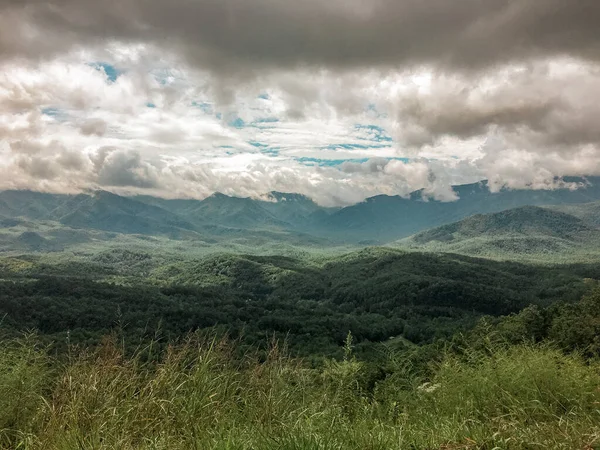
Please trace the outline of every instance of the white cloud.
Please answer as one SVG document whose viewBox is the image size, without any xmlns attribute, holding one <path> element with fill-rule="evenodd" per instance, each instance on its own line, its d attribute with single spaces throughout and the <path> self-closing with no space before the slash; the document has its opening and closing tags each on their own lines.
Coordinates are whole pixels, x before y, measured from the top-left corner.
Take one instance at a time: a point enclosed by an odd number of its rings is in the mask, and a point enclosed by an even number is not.
<svg viewBox="0 0 600 450">
<path fill-rule="evenodd" d="M 600 174 L 600 136 L 596 122 L 600 109 L 596 93 L 600 88 L 600 71 L 594 64 L 572 59 L 543 60 L 471 75 L 439 73 L 427 65 L 395 70 L 354 69 L 345 71 L 309 68 L 264 71 L 230 84 L 233 79 L 218 80 L 215 74 L 187 65 L 175 56 L 167 56 L 152 46 L 112 44 L 100 49 L 80 50 L 36 62 L 9 60 L 0 63 L 0 188 L 27 188 L 71 192 L 92 187 L 170 196 L 204 197 L 216 191 L 234 195 L 259 196 L 270 190 L 300 192 L 328 205 L 352 203 L 380 193 L 404 195 L 423 187 L 425 195 L 445 201 L 456 198 L 449 185 L 489 178 L 493 187 L 546 188 L 553 185 L 556 176 Z M 115 81 L 107 80 L 107 72 L 94 65 L 99 61 L 110 61 L 120 72 Z"/>
</svg>

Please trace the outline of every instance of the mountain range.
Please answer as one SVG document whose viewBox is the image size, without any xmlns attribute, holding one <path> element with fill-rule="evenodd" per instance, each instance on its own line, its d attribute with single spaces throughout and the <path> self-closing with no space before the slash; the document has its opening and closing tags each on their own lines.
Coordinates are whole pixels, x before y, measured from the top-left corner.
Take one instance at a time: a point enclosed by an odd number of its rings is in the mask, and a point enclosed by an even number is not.
<svg viewBox="0 0 600 450">
<path fill-rule="evenodd" d="M 584 185 L 579 189 L 489 191 L 487 182 L 454 186 L 458 201 L 442 202 L 425 198 L 422 191 L 416 191 L 406 197 L 380 195 L 341 209 L 322 207 L 306 196 L 292 193 L 271 192 L 259 199 L 232 197 L 217 192 L 204 200 L 182 199 L 167 199 L 149 196 L 126 197 L 103 191 L 74 195 L 52 194 L 29 191 L 0 191 L 0 248 L 53 248 L 59 243 L 67 244 L 72 241 L 101 240 L 116 234 L 161 237 L 175 240 L 200 242 L 206 245 L 237 239 L 253 246 L 268 241 L 320 246 L 345 245 L 379 245 L 393 243 L 421 248 L 439 248 L 468 253 L 474 239 L 478 239 L 477 247 L 481 249 L 481 240 L 502 237 L 510 240 L 519 237 L 542 239 L 540 245 L 562 246 L 593 235 L 600 224 L 600 177 L 591 177 L 584 179 L 569 179 Z"/>
</svg>

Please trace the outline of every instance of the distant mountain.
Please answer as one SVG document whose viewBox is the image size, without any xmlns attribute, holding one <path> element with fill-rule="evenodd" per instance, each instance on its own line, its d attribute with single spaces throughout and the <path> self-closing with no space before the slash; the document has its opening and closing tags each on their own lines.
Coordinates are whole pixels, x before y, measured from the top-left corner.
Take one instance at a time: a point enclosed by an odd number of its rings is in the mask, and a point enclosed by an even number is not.
<svg viewBox="0 0 600 450">
<path fill-rule="evenodd" d="M 326 208 L 322 207 L 306 196 L 300 194 L 276 192 L 274 191 L 266 195 L 263 201 L 260 202 L 260 206 L 278 219 L 287 223 L 294 227 L 299 227 L 306 226 L 323 217 L 326 217 L 340 208 Z"/>
<path fill-rule="evenodd" d="M 543 235 L 569 239 L 581 232 L 594 230 L 593 228 L 585 224 L 582 220 L 571 215 L 535 206 L 526 206 L 495 213 L 482 215 L 478 214 L 454 223 L 442 226 L 419 233 L 413 237 L 414 242 L 427 243 L 432 241 L 449 242 L 459 239 L 487 236 L 496 237 L 503 234 Z"/>
<path fill-rule="evenodd" d="M 72 228 L 89 228 L 131 234 L 167 235 L 177 238 L 183 234 L 195 232 L 195 228 L 192 224 L 173 214 L 161 208 L 139 202 L 104 191 L 99 191 L 91 195 L 76 195 L 50 213 L 52 218 Z"/>
<path fill-rule="evenodd" d="M 47 219 L 52 210 L 58 207 L 71 197 L 67 195 L 51 194 L 29 191 L 23 191 L 12 190 L 0 192 L 0 215 L 9 218 L 14 218 L 21 217 L 34 220 Z"/>
<path fill-rule="evenodd" d="M 193 219 L 198 218 L 205 222 L 228 227 L 239 228 L 257 228 L 273 227 L 286 228 L 290 225 L 280 220 L 264 208 L 258 201 L 248 198 L 231 197 L 220 193 L 215 193 L 197 204 L 195 208 L 190 208 L 181 215 Z"/>
<path fill-rule="evenodd" d="M 208 224 L 234 228 L 251 229 L 269 228 L 292 229 L 302 228 L 313 222 L 322 214 L 326 216 L 340 208 L 325 208 L 318 205 L 310 198 L 300 194 L 275 192 L 270 192 L 260 199 L 233 197 L 220 193 L 216 193 L 203 200 L 183 199 L 163 199 L 147 196 L 137 196 L 132 199 L 163 208 L 181 216 L 194 223 Z"/>
<path fill-rule="evenodd" d="M 382 195 L 370 198 L 361 203 L 344 208 L 323 219 L 320 223 L 320 232 L 327 233 L 344 234 L 346 238 L 354 241 L 370 239 L 382 243 L 393 241 L 432 227 L 454 222 L 475 214 L 491 213 L 526 205 L 550 205 L 583 203 L 600 200 L 600 177 L 591 177 L 585 180 L 568 180 L 587 183 L 585 187 L 575 190 L 566 189 L 546 190 L 502 190 L 496 193 L 491 193 L 486 182 L 457 186 L 453 187 L 460 199 L 453 202 L 443 202 L 423 199 L 422 191 L 413 192 L 408 198 Z"/>
<path fill-rule="evenodd" d="M 593 214 L 575 205 L 600 200 L 600 177 L 584 179 L 570 179 L 566 181 L 578 181 L 586 186 L 576 190 L 562 189 L 541 191 L 527 190 L 502 190 L 496 193 L 491 193 L 486 182 L 457 186 L 453 187 L 459 198 L 452 202 L 435 201 L 423 197 L 423 191 L 415 191 L 407 197 L 379 195 L 345 208 L 324 208 L 306 196 L 292 193 L 271 192 L 259 199 L 233 197 L 217 193 L 203 200 L 185 199 L 166 199 L 148 196 L 125 197 L 103 191 L 76 195 L 57 195 L 23 191 L 0 191 L 0 217 L 6 227 L 18 220 L 57 222 L 73 229 L 91 229 L 130 234 L 158 235 L 178 239 L 198 239 L 210 242 L 234 238 L 248 243 L 263 242 L 272 236 L 280 242 L 290 240 L 296 243 L 326 242 L 357 245 L 375 245 L 389 243 L 427 229 L 455 222 L 476 214 L 493 213 L 522 206 L 560 205 L 566 213 L 592 221 Z"/>
<path fill-rule="evenodd" d="M 17 221 L 25 219 L 43 221 L 55 221 L 72 228 L 93 229 L 132 234 L 165 235 L 175 237 L 188 233 L 195 233 L 195 226 L 180 217 L 163 209 L 104 191 L 98 191 L 91 194 L 63 195 L 45 194 L 27 191 L 5 191 L 0 193 L 0 205 L 5 226 L 15 226 Z"/>
<path fill-rule="evenodd" d="M 496 213 L 475 215 L 457 222 L 426 230 L 398 242 L 400 246 L 409 247 L 418 249 L 486 256 L 511 256 L 542 255 L 551 253 L 588 252 L 600 252 L 600 228 L 572 215 L 550 209 L 533 206 L 525 206 Z"/>
<path fill-rule="evenodd" d="M 4 207 L 4 212 L 9 216 L 0 216 L 0 227 L 8 230 L 16 226 L 26 226 L 40 233 L 40 237 L 47 238 L 65 245 L 72 245 L 115 238 L 111 236 L 96 233 L 86 234 L 86 230 L 98 230 L 115 233 L 158 236 L 179 239 L 201 241 L 208 245 L 220 242 L 225 245 L 260 246 L 281 243 L 297 246 L 327 246 L 331 244 L 328 239 L 307 234 L 294 224 L 281 220 L 270 212 L 271 202 L 216 194 L 204 200 L 171 200 L 145 196 L 129 198 L 103 191 L 67 196 L 55 196 L 25 191 L 0 191 L 0 203 L 6 197 L 15 208 Z M 298 223 L 301 217 L 306 218 L 321 208 L 306 197 L 299 196 L 285 204 L 286 208 L 273 208 L 274 213 L 291 220 L 295 210 Z M 6 236 L 1 247 L 5 250 L 17 250 L 23 247 L 15 242 L 14 229 L 11 236 Z M 38 208 L 39 203 L 47 197 L 47 208 Z M 17 208 L 17 198 L 22 206 Z M 281 203 L 289 201 L 280 198 Z"/>
</svg>

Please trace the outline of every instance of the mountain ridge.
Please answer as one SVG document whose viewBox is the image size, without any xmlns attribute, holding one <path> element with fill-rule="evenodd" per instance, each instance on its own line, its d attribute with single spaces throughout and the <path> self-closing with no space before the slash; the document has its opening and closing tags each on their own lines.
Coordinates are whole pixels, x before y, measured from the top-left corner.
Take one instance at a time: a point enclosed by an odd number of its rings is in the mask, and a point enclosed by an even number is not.
<svg viewBox="0 0 600 450">
<path fill-rule="evenodd" d="M 273 191 L 260 198 L 234 197 L 217 192 L 203 200 L 185 199 L 168 199 L 144 195 L 122 196 L 106 191 L 99 191 L 74 195 L 41 193 L 32 191 L 0 191 L 0 215 L 7 224 L 12 220 L 55 221 L 72 228 L 92 229 L 129 234 L 161 235 L 174 239 L 192 239 L 209 241 L 234 235 L 240 238 L 245 235 L 264 236 L 274 233 L 282 240 L 290 238 L 300 242 L 305 236 L 340 244 L 377 245 L 390 243 L 431 228 L 459 221 L 475 214 L 493 213 L 527 205 L 534 206 L 556 205 L 560 208 L 577 208 L 578 204 L 600 200 L 600 176 L 579 179 L 585 186 L 575 190 L 563 188 L 549 191 L 511 190 L 489 191 L 487 181 L 452 187 L 460 197 L 451 203 L 424 198 L 422 190 L 415 191 L 406 197 L 381 195 L 371 197 L 362 202 L 342 208 L 329 208 L 321 206 L 305 195 Z"/>
</svg>

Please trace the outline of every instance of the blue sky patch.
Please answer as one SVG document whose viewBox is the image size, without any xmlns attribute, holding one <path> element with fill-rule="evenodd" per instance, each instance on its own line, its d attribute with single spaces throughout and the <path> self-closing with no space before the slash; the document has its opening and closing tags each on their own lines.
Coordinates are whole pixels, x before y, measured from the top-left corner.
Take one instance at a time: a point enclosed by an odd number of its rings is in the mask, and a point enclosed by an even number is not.
<svg viewBox="0 0 600 450">
<path fill-rule="evenodd" d="M 331 144 L 320 148 L 323 150 L 362 150 L 371 149 L 388 148 L 390 145 L 376 144 Z"/>
<path fill-rule="evenodd" d="M 156 108 L 156 105 L 154 103 L 150 102 L 146 103 L 146 106 L 149 108 Z"/>
<path fill-rule="evenodd" d="M 61 115 L 61 111 L 59 109 L 51 107 L 46 107 L 48 108 L 42 108 L 41 113 L 48 116 L 55 117 Z"/>
<path fill-rule="evenodd" d="M 261 153 L 270 156 L 279 156 L 280 152 L 279 148 L 275 147 L 273 148 L 267 148 L 261 149 Z"/>
<path fill-rule="evenodd" d="M 260 153 L 270 156 L 279 156 L 280 152 L 280 148 L 278 147 L 270 147 L 268 146 L 270 145 L 255 141 L 249 141 L 248 143 L 254 147 L 258 149 L 259 149 Z"/>
<path fill-rule="evenodd" d="M 253 146 L 259 148 L 267 148 L 268 146 L 268 144 L 261 143 L 256 141 L 249 141 L 248 143 Z"/>
<path fill-rule="evenodd" d="M 389 135 L 386 130 L 376 125 L 371 125 L 357 124 L 353 127 L 358 131 L 365 130 L 368 132 L 369 137 L 368 139 L 362 138 L 358 138 L 360 139 L 377 141 L 378 142 L 392 142 L 393 140 Z"/>
<path fill-rule="evenodd" d="M 245 127 L 246 124 L 245 124 L 244 120 L 238 117 L 237 118 L 229 122 L 229 126 L 240 129 Z"/>
<path fill-rule="evenodd" d="M 310 166 L 329 167 L 335 167 L 347 162 L 362 164 L 367 162 L 370 158 L 362 158 L 340 159 L 325 159 L 306 157 L 295 158 L 296 162 L 297 161 L 304 165 Z M 409 162 L 409 158 L 392 157 L 388 158 L 384 158 L 388 161 L 395 160 L 401 161 L 405 163 Z"/>
<path fill-rule="evenodd" d="M 123 72 L 112 65 L 108 63 L 104 62 L 97 62 L 89 64 L 97 70 L 105 73 L 108 82 L 114 83 Z"/>
<path fill-rule="evenodd" d="M 325 159 L 306 157 L 295 158 L 297 161 L 304 165 L 310 166 L 331 167 L 339 166 L 345 162 L 350 162 L 363 163 L 369 160 L 367 158 L 353 159 Z"/>
<path fill-rule="evenodd" d="M 192 101 L 192 106 L 198 108 L 207 114 L 213 114 L 213 108 L 211 104 L 210 103 L 202 102 L 198 102 L 194 101 L 193 103 Z"/>
<path fill-rule="evenodd" d="M 46 116 L 50 117 L 57 121 L 61 122 L 66 120 L 67 119 L 67 115 L 65 111 L 61 109 L 54 107 L 46 107 L 41 109 L 41 113 Z"/>
<path fill-rule="evenodd" d="M 276 123 L 280 121 L 278 118 L 272 117 L 267 117 L 263 118 L 260 118 L 254 121 L 253 123 L 259 124 L 266 123 Z"/>
<path fill-rule="evenodd" d="M 263 93 L 258 96 L 259 99 L 269 100 L 270 98 L 270 97 L 267 93 Z"/>
</svg>

